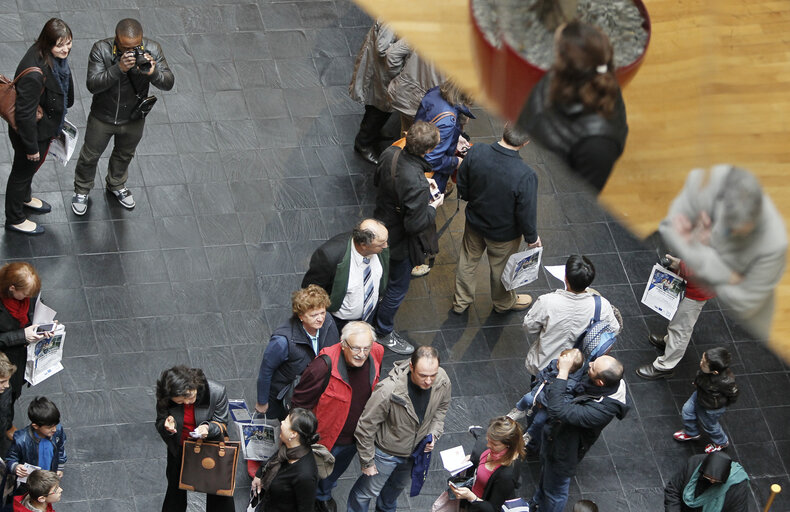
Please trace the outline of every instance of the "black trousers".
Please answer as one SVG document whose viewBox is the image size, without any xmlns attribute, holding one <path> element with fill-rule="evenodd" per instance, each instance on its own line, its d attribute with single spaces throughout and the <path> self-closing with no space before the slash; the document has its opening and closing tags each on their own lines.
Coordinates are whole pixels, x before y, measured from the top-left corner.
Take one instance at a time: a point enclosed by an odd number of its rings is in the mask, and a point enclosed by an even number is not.
<svg viewBox="0 0 790 512">
<path fill-rule="evenodd" d="M 44 161 L 49 149 L 50 139 L 38 141 L 38 152 L 40 157 L 38 161 L 27 160 L 27 153 L 18 134 L 10 128 L 8 132 L 10 141 L 14 150 L 14 156 L 11 171 L 8 178 L 6 190 L 5 207 L 6 224 L 19 224 L 26 220 L 23 203 L 31 201 L 32 196 L 31 186 L 33 177 Z"/>
<path fill-rule="evenodd" d="M 362 146 L 371 146 L 379 139 L 381 130 L 389 118 L 391 114 L 390 112 L 385 112 L 371 105 L 365 105 L 365 112 L 362 120 L 360 124 L 360 128 L 355 140 L 355 143 Z"/>
<path fill-rule="evenodd" d="M 167 478 L 167 489 L 162 508 L 162 512 L 185 512 L 187 508 L 187 491 L 179 489 L 179 484 L 181 468 L 181 455 L 180 450 L 176 457 L 168 449 L 167 454 L 166 476 Z M 235 512 L 235 507 L 233 497 L 208 494 L 206 496 L 206 512 Z"/>
</svg>

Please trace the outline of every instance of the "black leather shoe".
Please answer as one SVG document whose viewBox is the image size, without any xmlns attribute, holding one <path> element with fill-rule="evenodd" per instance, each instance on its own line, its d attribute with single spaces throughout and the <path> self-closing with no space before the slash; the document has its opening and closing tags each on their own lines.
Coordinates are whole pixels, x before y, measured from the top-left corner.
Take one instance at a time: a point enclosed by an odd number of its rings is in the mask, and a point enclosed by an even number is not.
<svg viewBox="0 0 790 512">
<path fill-rule="evenodd" d="M 36 226 L 33 230 L 28 231 L 20 228 L 14 225 L 6 224 L 5 227 L 6 230 L 20 233 L 33 236 L 42 234 L 46 231 L 43 226 L 37 223 Z"/>
<path fill-rule="evenodd" d="M 373 148 L 368 146 L 364 146 L 360 144 L 355 142 L 354 146 L 354 150 L 365 160 L 370 163 L 374 165 L 378 165 L 379 161 L 377 152 Z"/>
<path fill-rule="evenodd" d="M 674 370 L 660 370 L 656 369 L 652 363 L 650 363 L 640 367 L 635 370 L 635 373 L 640 377 L 647 380 L 658 380 L 662 378 L 666 378 L 670 377 L 674 375 Z"/>
<path fill-rule="evenodd" d="M 51 212 L 52 208 L 50 204 L 40 199 L 42 204 L 40 207 L 36 207 L 28 205 L 23 203 L 24 207 L 33 212 L 41 214 L 45 214 Z"/>
<path fill-rule="evenodd" d="M 649 337 L 649 342 L 654 346 L 657 348 L 664 350 L 666 347 L 666 343 L 663 336 L 653 335 L 655 334 L 650 334 Z"/>
</svg>

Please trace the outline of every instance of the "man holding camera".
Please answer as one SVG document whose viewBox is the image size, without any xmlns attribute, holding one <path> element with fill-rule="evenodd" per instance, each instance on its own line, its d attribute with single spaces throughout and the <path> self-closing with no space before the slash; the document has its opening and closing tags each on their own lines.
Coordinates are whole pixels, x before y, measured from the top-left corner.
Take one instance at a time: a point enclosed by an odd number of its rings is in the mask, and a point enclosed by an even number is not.
<svg viewBox="0 0 790 512">
<path fill-rule="evenodd" d="M 112 137 L 114 141 L 106 178 L 106 189 L 127 209 L 134 209 L 135 203 L 132 194 L 126 187 L 128 168 L 143 134 L 145 118 L 156 100 L 148 95 L 150 83 L 162 90 L 171 90 L 174 84 L 174 75 L 168 66 L 160 45 L 154 41 L 143 37 L 143 29 L 138 20 L 127 18 L 117 24 L 114 37 L 95 42 L 90 53 L 87 75 L 87 88 L 94 95 L 82 146 L 75 170 L 74 193 L 72 200 L 72 211 L 82 217 L 88 210 L 88 194 L 93 187 L 98 161 Z"/>
</svg>

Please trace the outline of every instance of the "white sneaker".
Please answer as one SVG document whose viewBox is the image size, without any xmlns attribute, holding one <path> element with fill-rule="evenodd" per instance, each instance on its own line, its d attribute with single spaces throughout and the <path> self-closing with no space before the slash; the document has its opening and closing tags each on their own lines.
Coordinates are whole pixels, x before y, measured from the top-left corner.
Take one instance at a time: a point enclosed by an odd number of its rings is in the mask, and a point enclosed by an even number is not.
<svg viewBox="0 0 790 512">
<path fill-rule="evenodd" d="M 71 204 L 72 209 L 75 214 L 79 216 L 83 216 L 87 212 L 88 206 L 88 194 L 81 194 L 75 193 L 72 199 Z"/>
<path fill-rule="evenodd" d="M 514 407 L 511 411 L 506 414 L 506 416 L 514 421 L 518 421 L 526 416 L 526 412 Z"/>
<path fill-rule="evenodd" d="M 108 187 L 107 191 L 114 195 L 115 197 L 124 208 L 128 209 L 132 209 L 136 206 L 131 191 L 125 187 L 119 190 L 110 190 Z"/>
</svg>

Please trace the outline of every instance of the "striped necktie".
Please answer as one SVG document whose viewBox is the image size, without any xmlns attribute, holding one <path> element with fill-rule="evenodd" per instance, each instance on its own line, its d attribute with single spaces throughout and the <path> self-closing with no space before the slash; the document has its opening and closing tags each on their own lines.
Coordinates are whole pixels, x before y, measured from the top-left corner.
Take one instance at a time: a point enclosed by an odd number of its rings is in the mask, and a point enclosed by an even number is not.
<svg viewBox="0 0 790 512">
<path fill-rule="evenodd" d="M 362 320 L 369 322 L 370 318 L 372 315 L 374 307 L 374 302 L 373 293 L 374 289 L 372 277 L 372 272 L 370 264 L 370 258 L 366 257 L 363 257 L 364 268 L 363 271 L 363 287 L 364 291 L 363 312 Z"/>
</svg>

